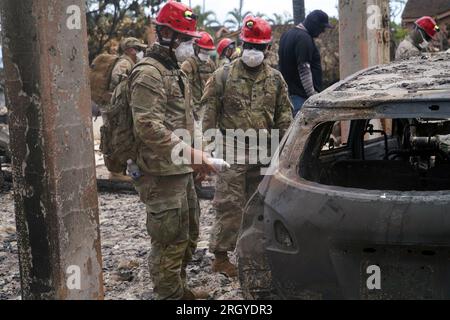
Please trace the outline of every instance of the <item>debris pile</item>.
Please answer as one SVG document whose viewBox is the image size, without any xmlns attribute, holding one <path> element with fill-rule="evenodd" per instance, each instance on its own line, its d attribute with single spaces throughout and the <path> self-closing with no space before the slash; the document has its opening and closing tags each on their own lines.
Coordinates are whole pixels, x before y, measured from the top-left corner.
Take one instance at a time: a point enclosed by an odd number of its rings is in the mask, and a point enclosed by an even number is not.
<svg viewBox="0 0 450 320">
<path fill-rule="evenodd" d="M 147 258 L 151 246 L 149 237 L 146 230 L 146 219 L 145 206 L 139 200 L 138 196 L 134 194 L 100 193 L 99 199 L 104 281 L 105 299 L 120 299 L 143 300 L 154 299 L 152 288 L 153 286 L 149 277 Z M 233 299 L 243 299 L 237 279 L 230 279 L 223 275 L 212 273 L 210 265 L 213 255 L 208 252 L 209 231 L 212 226 L 214 216 L 211 206 L 211 202 L 201 200 L 202 209 L 200 239 L 197 251 L 192 262 L 188 267 L 188 275 L 189 285 L 194 288 L 199 288 L 210 291 L 212 299 L 226 300 Z M 14 207 L 12 193 L 0 193 L 0 207 L 2 211 L 0 218 L 0 299 L 20 299 L 20 281 L 16 234 L 14 215 Z"/>
</svg>

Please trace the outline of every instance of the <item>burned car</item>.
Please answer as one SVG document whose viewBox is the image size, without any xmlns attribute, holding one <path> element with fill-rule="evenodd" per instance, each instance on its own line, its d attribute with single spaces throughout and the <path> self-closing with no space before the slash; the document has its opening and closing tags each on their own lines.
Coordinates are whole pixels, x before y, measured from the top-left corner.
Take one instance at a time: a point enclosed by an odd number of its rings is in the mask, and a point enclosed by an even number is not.
<svg viewBox="0 0 450 320">
<path fill-rule="evenodd" d="M 237 246 L 239 279 L 246 298 L 321 299 L 450 299 L 450 54 L 439 54 L 374 67 L 355 74 L 308 100 L 281 144 L 278 164 L 274 160 L 273 175 L 267 175 L 246 207 Z"/>
</svg>

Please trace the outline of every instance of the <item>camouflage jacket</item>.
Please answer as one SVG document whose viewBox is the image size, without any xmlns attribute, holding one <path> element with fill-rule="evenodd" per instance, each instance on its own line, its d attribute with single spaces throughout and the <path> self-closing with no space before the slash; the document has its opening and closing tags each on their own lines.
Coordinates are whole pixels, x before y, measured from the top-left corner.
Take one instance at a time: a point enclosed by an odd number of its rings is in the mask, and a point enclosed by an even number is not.
<svg viewBox="0 0 450 320">
<path fill-rule="evenodd" d="M 131 70 L 135 64 L 132 59 L 128 56 L 124 54 L 124 55 L 120 56 L 113 69 L 111 75 L 111 79 L 109 87 L 110 91 L 113 91 L 117 85 L 121 82 L 121 80 L 125 78 Z"/>
<path fill-rule="evenodd" d="M 202 100 L 202 108 L 204 108 L 203 131 L 217 127 L 222 130 L 231 129 L 241 129 L 245 132 L 249 129 L 280 129 L 280 138 L 289 127 L 293 119 L 292 112 L 293 107 L 289 99 L 287 85 L 280 72 L 270 67 L 265 61 L 257 72 L 252 72 L 246 68 L 240 58 L 226 66 L 218 69 L 207 83 Z M 225 68 L 229 69 L 227 78 L 223 76 Z M 226 78 L 225 86 L 222 82 Z"/>
<path fill-rule="evenodd" d="M 421 50 L 414 45 L 412 40 L 410 36 L 407 36 L 399 45 L 396 52 L 395 59 L 397 60 L 408 59 L 408 58 L 413 56 L 417 56 L 421 54 Z"/>
<path fill-rule="evenodd" d="M 133 115 L 134 129 L 137 145 L 137 163 L 140 169 L 145 173 L 164 176 L 182 174 L 192 172 L 192 168 L 187 165 L 178 165 L 174 164 L 171 157 L 173 149 L 182 141 L 174 135 L 173 131 L 177 129 L 187 129 L 193 137 L 194 119 L 191 101 L 191 95 L 188 81 L 186 77 L 169 55 L 169 50 L 158 44 L 154 44 L 147 57 L 137 64 L 130 75 L 130 105 Z"/>
<path fill-rule="evenodd" d="M 203 93 L 206 83 L 210 77 L 214 72 L 216 68 L 215 64 L 211 59 L 207 62 L 203 62 L 196 56 L 188 58 L 181 66 L 182 71 L 186 74 L 189 80 L 190 85 L 193 99 L 194 108 L 194 112 L 198 115 L 202 115 L 200 108 L 200 104 Z"/>
<path fill-rule="evenodd" d="M 224 56 L 220 58 L 219 59 L 217 63 L 217 67 L 218 69 L 222 67 L 226 64 L 229 64 L 230 62 L 230 60 L 226 57 Z"/>
<path fill-rule="evenodd" d="M 279 60 L 277 52 L 273 50 L 269 50 L 266 59 L 267 64 L 271 67 L 275 69 L 278 69 Z"/>
</svg>

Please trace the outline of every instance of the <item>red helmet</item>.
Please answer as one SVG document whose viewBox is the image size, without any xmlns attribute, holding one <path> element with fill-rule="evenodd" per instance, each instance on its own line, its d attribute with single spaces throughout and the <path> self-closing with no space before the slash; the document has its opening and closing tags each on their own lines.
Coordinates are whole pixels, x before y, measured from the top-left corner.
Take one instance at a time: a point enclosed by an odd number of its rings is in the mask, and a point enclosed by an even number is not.
<svg viewBox="0 0 450 320">
<path fill-rule="evenodd" d="M 199 38 L 202 36 L 196 31 L 197 21 L 197 17 L 190 8 L 182 3 L 170 1 L 164 5 L 158 13 L 156 19 L 156 24 L 162 26 L 166 26 L 179 33 L 193 37 Z"/>
<path fill-rule="evenodd" d="M 434 19 L 428 16 L 424 16 L 416 21 L 415 24 L 417 26 L 424 31 L 433 39 L 436 34 L 436 33 L 440 31 L 439 27 Z"/>
<path fill-rule="evenodd" d="M 224 38 L 218 43 L 217 52 L 219 56 L 222 56 L 223 53 L 226 48 L 230 46 L 230 45 L 235 43 L 236 42 L 228 38 Z"/>
<path fill-rule="evenodd" d="M 204 31 L 202 31 L 201 33 L 200 31 L 201 38 L 196 40 L 195 43 L 196 43 L 198 47 L 208 50 L 215 50 L 214 41 L 211 35 L 208 33 Z"/>
<path fill-rule="evenodd" d="M 250 16 L 247 16 L 244 20 L 243 25 L 240 36 L 242 41 L 249 43 L 258 44 L 269 44 L 272 40 L 272 30 L 270 25 L 267 21 L 262 18 Z"/>
</svg>

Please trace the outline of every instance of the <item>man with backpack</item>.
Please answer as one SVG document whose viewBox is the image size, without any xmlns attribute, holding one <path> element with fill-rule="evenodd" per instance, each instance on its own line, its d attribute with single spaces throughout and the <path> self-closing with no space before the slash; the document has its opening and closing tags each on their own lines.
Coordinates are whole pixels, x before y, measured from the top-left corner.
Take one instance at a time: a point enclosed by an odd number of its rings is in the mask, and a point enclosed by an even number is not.
<svg viewBox="0 0 450 320">
<path fill-rule="evenodd" d="M 140 40 L 131 37 L 123 39 L 121 43 L 120 48 L 122 55 L 120 56 L 104 53 L 96 57 L 92 63 L 90 73 L 91 95 L 93 103 L 92 109 L 97 117 L 99 112 L 102 115 L 104 126 L 112 126 L 115 124 L 109 123 L 108 115 L 111 108 L 111 99 L 113 91 L 122 80 L 127 78 L 128 74 L 143 53 L 147 46 L 143 44 Z M 101 137 L 101 151 L 103 152 L 105 164 L 109 172 L 109 179 L 117 181 L 131 182 L 131 179 L 125 175 L 123 171 L 119 171 L 121 164 L 117 162 L 115 158 L 108 155 L 105 146 L 115 142 L 111 142 L 112 137 L 104 129 Z"/>
<path fill-rule="evenodd" d="M 136 150 L 135 161 L 142 175 L 134 184 L 147 210 L 147 229 L 151 237 L 152 249 L 149 258 L 149 269 L 157 299 L 190 299 L 207 298 L 207 293 L 194 290 L 187 286 L 186 267 L 195 251 L 199 234 L 199 207 L 194 187 L 193 170 L 205 175 L 215 170 L 204 151 L 193 149 L 191 144 L 181 140 L 174 131 L 178 129 L 188 130 L 193 138 L 194 124 L 194 116 L 188 79 L 180 69 L 178 63 L 185 56 L 192 39 L 202 37 L 196 31 L 196 17 L 190 8 L 179 2 L 169 1 L 160 10 L 156 19 L 156 30 L 158 41 L 146 52 L 146 57 L 135 66 L 131 72 L 125 90 L 129 90 L 129 106 L 131 110 Z M 200 165 L 176 164 L 172 159 L 174 147 L 183 146 L 187 156 L 202 160 Z M 115 96 L 119 94 L 116 89 Z"/>
<path fill-rule="evenodd" d="M 212 270 L 233 277 L 237 275 L 236 267 L 229 261 L 228 252 L 234 251 L 242 217 L 243 209 L 250 196 L 255 192 L 258 185 L 262 178 L 260 170 L 263 165 L 259 162 L 254 164 L 247 158 L 252 150 L 259 150 L 259 144 L 253 145 L 249 142 L 236 143 L 236 138 L 230 136 L 230 130 L 235 133 L 239 130 L 243 132 L 260 131 L 266 132 L 270 135 L 275 133 L 272 129 L 278 129 L 280 139 L 292 122 L 292 106 L 289 100 L 287 85 L 280 72 L 270 67 L 265 58 L 272 39 L 272 31 L 269 23 L 262 18 L 247 16 L 244 21 L 240 39 L 244 42 L 242 56 L 230 64 L 225 65 L 217 70 L 207 83 L 201 104 L 204 109 L 203 130 L 219 129 L 224 137 L 227 152 L 231 149 L 236 154 L 245 154 L 245 159 L 237 159 L 228 170 L 219 173 L 214 201 L 214 206 L 216 213 L 216 218 L 211 235 L 209 250 L 216 255 L 212 265 Z M 240 164 L 241 160 L 245 160 L 245 164 Z M 228 162 L 229 154 L 225 157 Z M 234 145 L 229 145 L 230 140 Z"/>
</svg>

